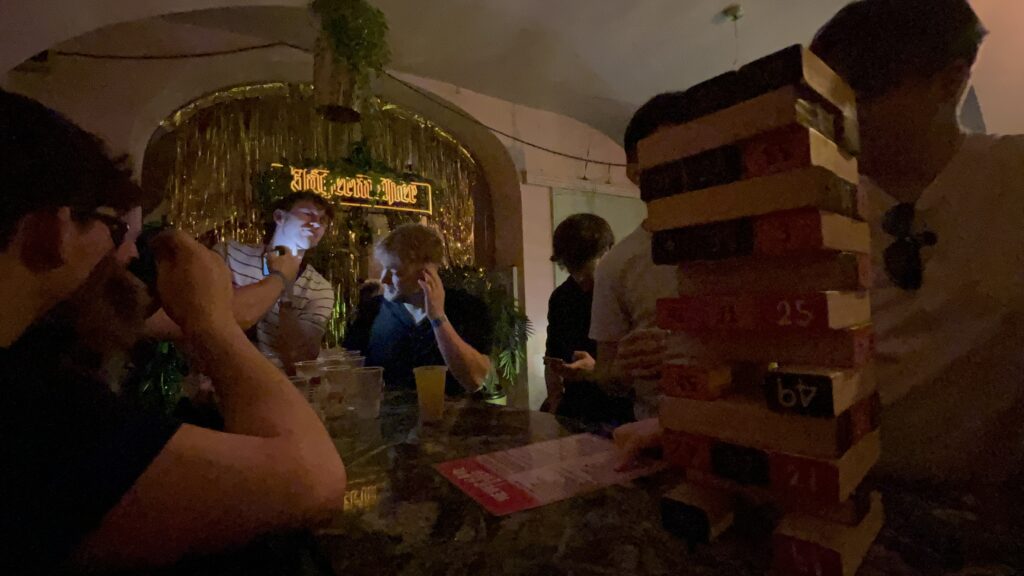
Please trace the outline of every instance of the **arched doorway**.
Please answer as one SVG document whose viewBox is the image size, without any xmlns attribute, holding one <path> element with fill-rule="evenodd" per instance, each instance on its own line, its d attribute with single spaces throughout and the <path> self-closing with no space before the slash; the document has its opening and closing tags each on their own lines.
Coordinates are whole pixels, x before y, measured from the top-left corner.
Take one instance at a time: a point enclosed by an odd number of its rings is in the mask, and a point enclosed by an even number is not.
<svg viewBox="0 0 1024 576">
<path fill-rule="evenodd" d="M 169 222 L 212 243 L 229 239 L 252 243 L 262 241 L 262 219 L 269 200 L 299 189 L 310 189 L 327 197 L 339 212 L 333 226 L 313 257 L 314 266 L 336 286 L 338 298 L 328 338 L 336 342 L 342 335 L 362 281 L 377 275 L 369 247 L 378 236 L 404 221 L 423 221 L 437 227 L 445 240 L 449 263 L 454 266 L 490 266 L 494 261 L 494 221 L 489 188 L 471 152 L 445 130 L 407 109 L 379 100 L 368 104 L 364 121 L 354 126 L 327 123 L 314 112 L 310 87 L 302 84 L 273 83 L 233 87 L 204 96 L 171 114 L 151 137 L 143 163 L 142 180 L 153 204 L 163 202 L 161 211 Z M 418 205 L 412 206 L 396 202 L 393 192 L 404 186 L 419 186 Z M 352 194 L 362 184 L 375 193 Z M 341 194 L 349 182 L 348 196 Z"/>
</svg>

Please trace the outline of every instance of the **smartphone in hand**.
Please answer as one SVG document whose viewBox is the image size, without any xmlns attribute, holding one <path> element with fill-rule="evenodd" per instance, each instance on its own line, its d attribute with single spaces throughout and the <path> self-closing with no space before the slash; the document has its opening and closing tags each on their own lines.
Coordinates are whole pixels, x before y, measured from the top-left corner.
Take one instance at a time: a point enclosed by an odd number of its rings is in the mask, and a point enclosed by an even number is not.
<svg viewBox="0 0 1024 576">
<path fill-rule="evenodd" d="M 543 361 L 545 366 L 556 367 L 562 367 L 565 365 L 565 361 L 560 358 L 554 357 L 544 356 Z"/>
</svg>

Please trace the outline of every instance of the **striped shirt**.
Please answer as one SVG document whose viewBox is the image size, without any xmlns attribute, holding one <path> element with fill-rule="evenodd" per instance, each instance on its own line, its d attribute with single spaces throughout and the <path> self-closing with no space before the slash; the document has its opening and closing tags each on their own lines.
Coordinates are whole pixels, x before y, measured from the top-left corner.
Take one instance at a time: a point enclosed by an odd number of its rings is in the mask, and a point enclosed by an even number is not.
<svg viewBox="0 0 1024 576">
<path fill-rule="evenodd" d="M 332 314 L 334 303 L 334 291 L 330 283 L 311 266 L 307 265 L 294 284 L 291 300 L 300 322 L 316 328 L 322 335 Z M 224 258 L 232 273 L 233 284 L 236 288 L 256 283 L 264 278 L 263 252 L 265 248 L 261 245 L 246 245 L 231 241 L 225 244 L 219 244 L 213 249 Z M 258 348 L 265 354 L 279 355 L 276 340 L 279 329 L 279 303 L 275 302 L 265 316 L 258 322 L 256 329 Z"/>
</svg>

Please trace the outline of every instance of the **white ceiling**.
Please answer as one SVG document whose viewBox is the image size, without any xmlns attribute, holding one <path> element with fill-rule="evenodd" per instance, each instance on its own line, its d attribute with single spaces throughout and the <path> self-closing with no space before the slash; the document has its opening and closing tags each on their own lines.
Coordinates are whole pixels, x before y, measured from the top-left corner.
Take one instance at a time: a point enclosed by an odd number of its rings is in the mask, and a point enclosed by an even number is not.
<svg viewBox="0 0 1024 576">
<path fill-rule="evenodd" d="M 790 44 L 808 41 L 813 32 L 846 0 L 747 0 L 738 29 L 720 17 L 723 0 L 433 0 L 429 3 L 406 0 L 381 0 L 373 2 L 385 11 L 389 21 L 394 70 L 433 78 L 517 103 L 561 113 L 587 123 L 618 140 L 634 108 L 657 92 L 683 88 L 744 62 Z M 291 7 L 238 7 L 177 14 L 104 28 L 60 45 L 62 49 L 123 54 L 200 51 L 243 46 L 268 41 L 283 41 L 311 47 L 316 30 L 306 9 Z"/>
<path fill-rule="evenodd" d="M 718 15 L 729 0 L 383 0 L 373 1 L 386 12 L 391 27 L 392 69 L 436 79 L 513 102 L 561 113 L 589 124 L 618 140 L 633 109 L 655 93 L 686 87 L 789 44 L 804 42 L 847 0 L 746 0 L 743 4 L 745 15 L 736 27 Z M 316 31 L 305 8 L 294 7 L 248 6 L 181 13 L 106 27 L 61 44 L 62 49 L 119 53 L 156 53 L 200 51 L 239 47 L 269 41 L 283 41 L 310 47 Z M 989 17 L 996 17 L 1001 5 L 1018 4 L 1018 0 L 977 0 Z M 0 0 L 2 10 L 24 3 Z M 165 2 L 170 13 L 176 4 L 190 2 L 177 0 Z M 998 30 L 1005 30 L 1009 24 L 1000 21 Z M 981 93 L 982 106 L 986 108 L 986 93 Z"/>
</svg>

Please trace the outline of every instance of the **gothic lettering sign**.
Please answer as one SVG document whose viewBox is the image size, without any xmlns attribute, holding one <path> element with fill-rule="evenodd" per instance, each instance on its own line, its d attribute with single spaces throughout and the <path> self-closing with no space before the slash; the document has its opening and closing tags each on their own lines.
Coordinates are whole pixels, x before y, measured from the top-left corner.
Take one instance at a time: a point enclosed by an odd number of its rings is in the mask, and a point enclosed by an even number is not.
<svg viewBox="0 0 1024 576">
<path fill-rule="evenodd" d="M 332 176 L 329 170 L 321 168 L 307 168 L 287 167 L 292 177 L 290 188 L 293 192 L 310 191 L 322 196 L 333 204 L 383 210 L 401 211 L 421 213 L 429 215 L 433 213 L 431 184 L 424 182 L 407 181 L 385 177 L 375 177 L 359 174 L 351 176 Z M 287 168 L 280 164 L 271 164 L 275 168 Z"/>
</svg>

